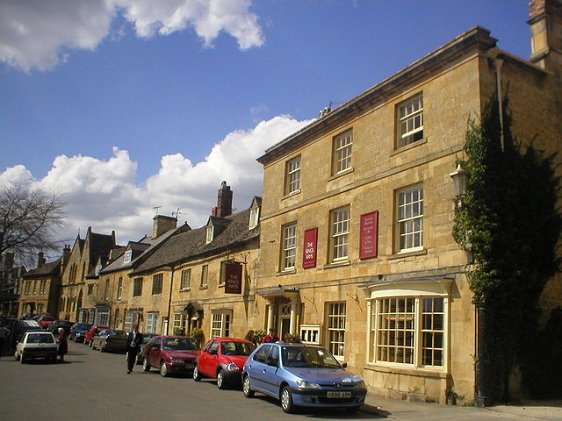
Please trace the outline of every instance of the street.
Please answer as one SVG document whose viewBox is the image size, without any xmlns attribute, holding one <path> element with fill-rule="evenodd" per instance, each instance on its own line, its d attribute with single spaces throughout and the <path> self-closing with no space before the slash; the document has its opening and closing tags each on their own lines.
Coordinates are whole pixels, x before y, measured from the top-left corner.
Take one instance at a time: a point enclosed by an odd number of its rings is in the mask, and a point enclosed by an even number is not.
<svg viewBox="0 0 562 421">
<path fill-rule="evenodd" d="M 126 363 L 124 354 L 102 353 L 82 344 L 69 342 L 69 352 L 64 363 L 48 363 L 41 361 L 34 361 L 22 365 L 11 356 L 4 354 L 0 360 L 0 420 L 5 421 L 37 419 L 44 420 L 121 420 L 125 419 L 194 420 L 211 420 L 260 421 L 274 419 L 301 420 L 308 419 L 361 419 L 422 420 L 446 420 L 467 421 L 477 419 L 481 421 L 539 419 L 548 420 L 561 419 L 562 408 L 502 407 L 486 408 L 458 407 L 425 403 L 388 400 L 368 395 L 368 402 L 358 414 L 349 414 L 344 411 L 300 409 L 296 414 L 285 414 L 277 401 L 259 394 L 253 399 L 245 398 L 240 389 L 218 390 L 215 380 L 204 380 L 197 384 L 189 377 L 161 377 L 156 369 L 145 374 L 139 364 L 130 375 L 126 374 Z"/>
<path fill-rule="evenodd" d="M 381 418 L 375 414 L 364 412 L 351 415 L 342 411 L 324 410 L 316 411 L 302 410 L 296 415 L 285 415 L 277 402 L 258 394 L 252 399 L 245 398 L 240 389 L 218 390 L 214 381 L 208 379 L 196 384 L 190 377 L 163 377 L 155 370 L 145 373 L 140 365 L 135 366 L 133 373 L 127 374 L 124 354 L 102 353 L 82 344 L 69 342 L 69 352 L 64 363 L 46 363 L 40 360 L 27 363 L 22 365 L 11 356 L 3 356 L 0 360 L 0 419 L 5 421 L 34 419 L 51 420 L 115 420 L 119 419 L 200 420 L 265 420 L 283 418 L 294 420 L 314 418 L 319 419 L 370 419 Z"/>
</svg>

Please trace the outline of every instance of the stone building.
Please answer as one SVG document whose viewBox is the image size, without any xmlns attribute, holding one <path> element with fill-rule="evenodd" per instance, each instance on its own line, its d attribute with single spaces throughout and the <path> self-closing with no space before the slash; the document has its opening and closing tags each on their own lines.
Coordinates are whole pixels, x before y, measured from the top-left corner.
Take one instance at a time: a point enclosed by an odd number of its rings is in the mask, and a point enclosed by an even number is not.
<svg viewBox="0 0 562 421">
<path fill-rule="evenodd" d="M 466 276 L 467 255 L 452 238 L 455 198 L 451 177 L 463 152 L 468 117 L 477 117 L 496 91 L 500 100 L 508 93 L 514 135 L 521 140 L 533 140 L 536 148 L 559 152 L 562 129 L 562 82 L 561 77 L 562 9 L 559 1 L 531 1 L 530 22 L 534 47 L 530 62 L 500 50 L 488 30 L 476 26 L 335 109 L 323 111 L 316 121 L 268 149 L 258 160 L 264 167 L 263 206 L 261 218 L 260 263 L 256 302 L 257 314 L 266 315 L 263 326 L 275 326 L 283 338 L 297 333 L 303 342 L 323 344 L 364 378 L 371 393 L 391 398 L 445 402 L 448 389 L 470 401 L 475 396 L 476 314 Z M 546 306 L 561 305 L 561 285 L 558 277 L 547 287 L 543 301 Z"/>
<path fill-rule="evenodd" d="M 133 283 L 133 294 L 130 304 L 133 308 L 142 310 L 145 332 L 169 334 L 189 334 L 195 329 L 201 329 L 205 338 L 216 336 L 244 336 L 250 327 L 263 323 L 256 321 L 254 294 L 259 247 L 259 215 L 262 199 L 255 197 L 249 209 L 232 214 L 232 192 L 224 181 L 218 193 L 217 205 L 213 210 L 206 226 L 174 233 L 165 242 L 130 273 Z"/>
<path fill-rule="evenodd" d="M 111 251 L 116 248 L 115 243 L 115 231 L 109 235 L 93 233 L 90 226 L 84 239 L 77 237 L 69 254 L 68 261 L 62 274 L 61 285 L 61 292 L 59 297 L 58 318 L 64 320 L 77 321 L 104 324 L 109 320 L 109 309 L 103 301 L 104 293 L 98 282 L 99 272 L 108 261 Z"/>
<path fill-rule="evenodd" d="M 135 266 L 139 264 L 158 248 L 168 237 L 177 232 L 190 228 L 186 225 L 176 229 L 177 218 L 160 215 L 156 215 L 153 220 L 153 231 L 151 236 L 146 236 L 138 242 L 129 242 L 120 255 L 114 259 L 99 272 L 99 281 L 103 287 L 105 302 L 110 314 L 109 325 L 114 328 L 129 331 L 138 324 L 143 324 L 143 307 L 133 303 L 134 296 L 134 279 L 129 277 Z"/>
<path fill-rule="evenodd" d="M 27 313 L 32 314 L 36 314 L 47 313 L 53 315 L 58 314 L 58 307 L 61 284 L 61 277 L 64 267 L 64 259 L 68 257 L 70 249 L 67 246 L 63 251 L 63 256 L 52 262 L 46 262 L 43 253 L 38 253 L 37 263 L 37 267 L 24 274 L 21 287 L 19 300 L 20 306 L 19 317 Z"/>
<path fill-rule="evenodd" d="M 0 315 L 7 316 L 16 316 L 19 312 L 19 297 L 23 276 L 26 272 L 25 267 L 15 265 L 15 256 L 13 252 L 6 252 L 0 256 Z"/>
</svg>

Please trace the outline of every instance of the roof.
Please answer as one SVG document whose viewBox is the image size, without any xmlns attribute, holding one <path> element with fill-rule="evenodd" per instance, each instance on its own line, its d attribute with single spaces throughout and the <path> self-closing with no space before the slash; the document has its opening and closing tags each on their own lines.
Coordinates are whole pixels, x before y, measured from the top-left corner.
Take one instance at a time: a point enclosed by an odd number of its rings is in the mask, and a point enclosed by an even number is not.
<svg viewBox="0 0 562 421">
<path fill-rule="evenodd" d="M 55 275 L 59 273 L 61 262 L 62 264 L 62 258 L 60 258 L 55 261 L 43 264 L 40 268 L 33 269 L 26 273 L 23 277 L 26 278 L 32 278 L 47 277 L 51 275 Z"/>
<path fill-rule="evenodd" d="M 478 51 L 485 51 L 496 46 L 497 39 L 490 37 L 490 31 L 479 26 L 475 26 L 447 43 L 416 61 L 408 66 L 343 104 L 339 107 L 266 150 L 264 154 L 256 160 L 265 165 L 285 155 L 311 141 L 324 133 L 337 127 L 349 121 L 350 116 L 361 113 L 377 104 L 383 103 L 399 91 L 403 91 L 406 86 L 410 86 L 419 82 L 467 54 Z"/>
<path fill-rule="evenodd" d="M 221 219 L 221 225 L 224 224 L 225 229 L 216 235 L 212 242 L 206 244 L 206 226 L 199 228 L 182 232 L 172 236 L 148 258 L 137 267 L 130 275 L 135 275 L 174 265 L 188 261 L 195 258 L 216 254 L 222 251 L 240 246 L 248 242 L 259 238 L 259 225 L 250 230 L 249 227 L 249 222 L 250 208 L 240 212 Z"/>
</svg>

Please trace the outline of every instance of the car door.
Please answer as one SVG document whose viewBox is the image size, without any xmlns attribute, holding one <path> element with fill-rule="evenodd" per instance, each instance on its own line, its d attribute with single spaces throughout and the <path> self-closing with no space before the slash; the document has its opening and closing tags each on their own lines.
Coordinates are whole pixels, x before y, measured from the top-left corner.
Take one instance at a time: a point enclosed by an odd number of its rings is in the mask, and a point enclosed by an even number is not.
<svg viewBox="0 0 562 421">
<path fill-rule="evenodd" d="M 252 389 L 257 390 L 263 392 L 266 390 L 264 381 L 266 365 L 267 356 L 269 353 L 272 346 L 268 345 L 262 345 L 254 355 L 246 366 L 246 370 L 249 376 L 252 388 Z"/>
<path fill-rule="evenodd" d="M 148 349 L 147 355 L 148 361 L 151 367 L 159 367 L 160 363 L 160 351 L 162 344 L 162 338 L 155 338 L 147 345 Z"/>
<path fill-rule="evenodd" d="M 200 353 L 198 359 L 198 369 L 201 374 L 206 377 L 214 377 L 214 363 L 216 363 L 218 345 L 218 341 L 214 340 L 211 340 Z"/>
<path fill-rule="evenodd" d="M 279 346 L 271 346 L 266 358 L 266 360 L 262 372 L 263 386 L 266 392 L 272 396 L 278 397 L 279 392 L 279 386 L 281 382 L 281 378 L 278 375 L 278 373 L 280 358 Z"/>
</svg>

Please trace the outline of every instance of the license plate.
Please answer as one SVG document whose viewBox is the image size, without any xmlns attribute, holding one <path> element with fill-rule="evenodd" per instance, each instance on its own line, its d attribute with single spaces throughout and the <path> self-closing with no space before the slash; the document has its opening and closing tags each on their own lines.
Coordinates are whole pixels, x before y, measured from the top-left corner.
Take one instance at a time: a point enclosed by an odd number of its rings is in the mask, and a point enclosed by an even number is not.
<svg viewBox="0 0 562 421">
<path fill-rule="evenodd" d="M 350 398 L 352 395 L 350 391 L 328 391 L 327 394 L 327 398 Z"/>
</svg>

